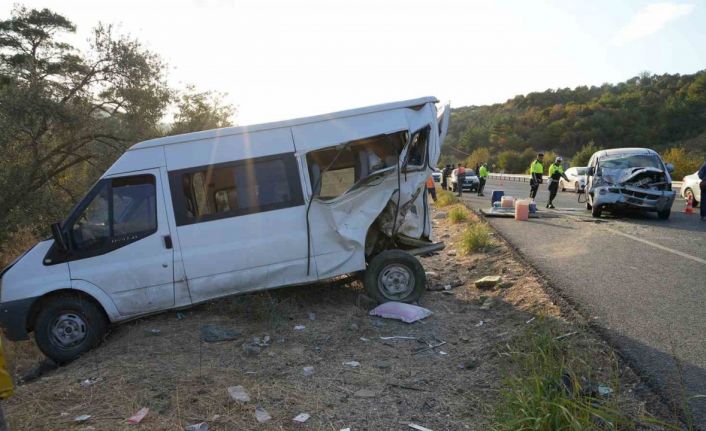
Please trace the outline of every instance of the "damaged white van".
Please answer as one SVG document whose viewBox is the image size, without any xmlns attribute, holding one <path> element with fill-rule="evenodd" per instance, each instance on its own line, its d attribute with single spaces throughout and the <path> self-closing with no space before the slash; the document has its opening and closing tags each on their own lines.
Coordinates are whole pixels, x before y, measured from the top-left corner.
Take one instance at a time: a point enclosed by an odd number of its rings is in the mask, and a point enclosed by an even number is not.
<svg viewBox="0 0 706 431">
<path fill-rule="evenodd" d="M 25 340 L 33 330 L 38 347 L 58 363 L 70 361 L 100 342 L 109 324 L 169 309 L 181 308 L 228 295 L 291 285 L 305 284 L 350 274 L 362 275 L 367 293 L 377 301 L 416 301 L 425 289 L 425 272 L 414 255 L 439 250 L 444 244 L 432 243 L 429 210 L 424 184 L 436 165 L 449 120 L 448 106 L 437 112 L 437 99 L 429 97 L 274 123 L 212 130 L 151 140 L 134 145 L 116 161 L 61 224 L 52 225 L 53 238 L 38 243 L 0 274 L 0 322 L 10 340 Z"/>
<path fill-rule="evenodd" d="M 593 154 L 589 162 L 587 172 L 587 199 L 586 203 L 587 209 L 591 210 L 593 217 L 600 217 L 603 210 L 610 210 L 620 208 L 627 208 L 651 212 L 656 212 L 659 218 L 665 220 L 669 218 L 676 193 L 672 188 L 672 183 L 670 174 L 674 169 L 673 165 L 664 163 L 659 154 L 652 150 L 641 148 L 619 148 L 599 151 Z"/>
</svg>

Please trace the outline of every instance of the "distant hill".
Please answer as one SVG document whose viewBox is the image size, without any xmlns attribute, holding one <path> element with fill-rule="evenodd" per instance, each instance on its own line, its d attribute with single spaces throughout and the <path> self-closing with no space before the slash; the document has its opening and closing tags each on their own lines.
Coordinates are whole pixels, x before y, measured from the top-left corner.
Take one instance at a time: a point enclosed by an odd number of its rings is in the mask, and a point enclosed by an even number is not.
<svg viewBox="0 0 706 431">
<path fill-rule="evenodd" d="M 610 148 L 628 146 L 649 147 L 661 152 L 671 147 L 683 147 L 688 154 L 706 154 L 706 70 L 691 75 L 651 75 L 646 73 L 618 84 L 550 90 L 517 96 L 501 104 L 461 107 L 452 110 L 449 132 L 442 154 L 445 162 L 461 159 L 475 150 L 486 149 L 494 155 L 509 151 L 521 153 L 539 150 L 552 152 L 570 158 L 583 147 L 593 142 L 596 147 Z"/>
</svg>

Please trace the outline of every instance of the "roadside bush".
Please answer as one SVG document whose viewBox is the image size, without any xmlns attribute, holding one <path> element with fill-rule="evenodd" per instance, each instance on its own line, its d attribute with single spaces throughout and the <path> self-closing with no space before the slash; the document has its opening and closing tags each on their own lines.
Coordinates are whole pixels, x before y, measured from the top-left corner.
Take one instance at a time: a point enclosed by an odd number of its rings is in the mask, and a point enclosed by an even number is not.
<svg viewBox="0 0 706 431">
<path fill-rule="evenodd" d="M 449 211 L 448 216 L 452 223 L 458 223 L 466 221 L 468 217 L 468 213 L 466 209 L 461 206 L 456 206 Z"/>
<path fill-rule="evenodd" d="M 446 190 L 437 190 L 437 200 L 435 204 L 438 207 L 444 207 L 458 203 L 458 197 L 451 192 Z"/>
<path fill-rule="evenodd" d="M 479 223 L 474 223 L 467 227 L 465 231 L 461 235 L 459 251 L 465 254 L 469 254 L 473 252 L 485 250 L 490 244 L 490 229 L 485 224 Z"/>
</svg>

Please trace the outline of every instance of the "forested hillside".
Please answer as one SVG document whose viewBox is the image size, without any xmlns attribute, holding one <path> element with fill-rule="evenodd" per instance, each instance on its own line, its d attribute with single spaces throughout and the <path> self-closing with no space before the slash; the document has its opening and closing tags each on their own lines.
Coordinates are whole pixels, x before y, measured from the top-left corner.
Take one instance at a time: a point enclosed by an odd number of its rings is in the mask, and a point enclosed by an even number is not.
<svg viewBox="0 0 706 431">
<path fill-rule="evenodd" d="M 550 90 L 517 96 L 501 104 L 455 108 L 452 112 L 450 128 L 443 154 L 444 163 L 465 158 L 469 154 L 474 154 L 468 162 L 489 161 L 498 169 L 509 171 L 523 171 L 537 150 L 559 154 L 568 159 L 585 147 L 592 144 L 591 149 L 631 146 L 648 147 L 663 152 L 675 147 L 685 150 L 676 152 L 688 158 L 700 158 L 706 151 L 706 74 L 706 70 L 690 75 L 652 75 L 645 73 L 620 84 Z"/>
</svg>

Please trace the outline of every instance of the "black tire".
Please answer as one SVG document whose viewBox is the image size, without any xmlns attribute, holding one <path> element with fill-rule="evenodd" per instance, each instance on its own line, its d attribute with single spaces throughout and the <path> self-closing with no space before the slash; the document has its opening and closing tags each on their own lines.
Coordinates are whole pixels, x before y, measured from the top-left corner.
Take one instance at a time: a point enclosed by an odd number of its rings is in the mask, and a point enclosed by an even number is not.
<svg viewBox="0 0 706 431">
<path fill-rule="evenodd" d="M 665 220 L 669 219 L 671 212 L 671 208 L 669 208 L 658 212 L 657 214 L 659 219 L 664 220 Z"/>
<path fill-rule="evenodd" d="M 600 218 L 602 214 L 602 210 L 604 210 L 599 206 L 593 206 L 591 209 L 591 213 L 592 217 L 596 218 Z"/>
<path fill-rule="evenodd" d="M 47 356 L 59 364 L 64 364 L 74 360 L 100 343 L 104 336 L 108 325 L 102 309 L 92 301 L 79 296 L 54 296 L 45 300 L 36 318 L 34 328 L 36 342 L 40 350 Z"/>
<path fill-rule="evenodd" d="M 401 250 L 386 250 L 375 256 L 368 265 L 364 277 L 364 285 L 368 296 L 380 303 L 394 301 L 410 303 L 418 301 L 426 288 L 426 278 L 424 269 L 420 262 L 413 256 Z M 399 286 L 399 292 L 393 292 Z M 397 286 L 398 282 L 402 285 Z"/>
</svg>

